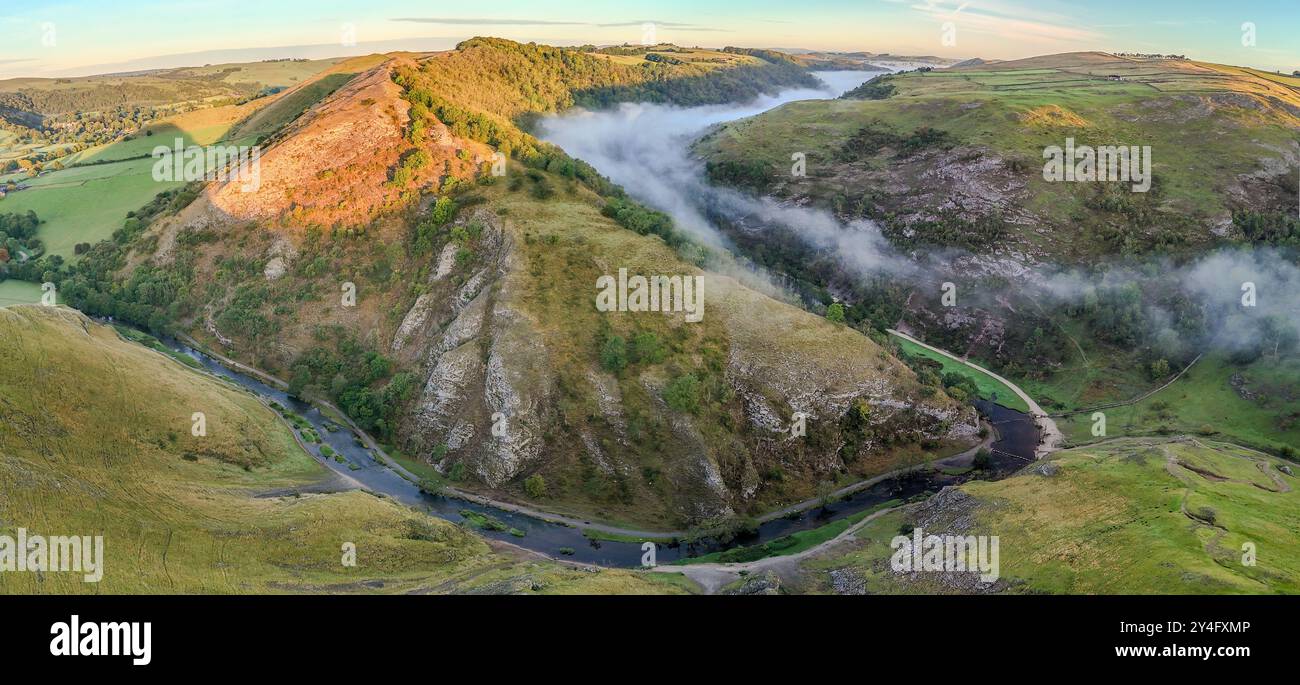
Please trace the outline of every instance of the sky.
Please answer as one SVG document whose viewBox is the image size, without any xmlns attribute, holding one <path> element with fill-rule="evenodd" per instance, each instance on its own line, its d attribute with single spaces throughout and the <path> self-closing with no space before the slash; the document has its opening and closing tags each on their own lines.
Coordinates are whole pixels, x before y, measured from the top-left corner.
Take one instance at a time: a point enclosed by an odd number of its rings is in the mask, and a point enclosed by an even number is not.
<svg viewBox="0 0 1300 685">
<path fill-rule="evenodd" d="M 475 0 L 455 3 L 420 0 L 31 0 L 0 6 L 0 77 L 63 76 L 282 57 L 323 57 L 402 49 L 447 49 L 466 37 L 488 35 L 560 45 L 640 43 L 646 38 L 686 45 L 797 48 L 1006 59 L 1068 51 L 1091 50 L 1185 54 L 1196 59 L 1291 72 L 1300 68 L 1300 0 L 800 0 L 654 0 Z M 654 24 L 653 36 L 646 36 L 646 23 Z"/>
</svg>

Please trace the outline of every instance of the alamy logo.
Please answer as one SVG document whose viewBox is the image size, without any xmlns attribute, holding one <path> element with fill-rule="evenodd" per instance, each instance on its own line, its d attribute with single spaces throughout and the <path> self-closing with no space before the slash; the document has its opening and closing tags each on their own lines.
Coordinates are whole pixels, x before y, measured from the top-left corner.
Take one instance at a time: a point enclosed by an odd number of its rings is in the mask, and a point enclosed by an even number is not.
<svg viewBox="0 0 1300 685">
<path fill-rule="evenodd" d="M 900 535 L 892 538 L 891 547 L 894 551 L 890 561 L 892 569 L 898 573 L 927 572 L 979 572 L 982 583 L 994 583 L 1000 576 L 999 549 L 999 536 L 987 536 L 925 535 L 919 527 L 912 531 L 912 536 Z"/>
<path fill-rule="evenodd" d="M 1049 146 L 1044 148 L 1043 158 L 1048 160 L 1044 166 L 1043 179 L 1049 182 L 1132 182 L 1132 192 L 1145 193 L 1150 189 L 1152 180 L 1151 169 L 1151 146 L 1075 146 L 1075 138 L 1067 138 L 1065 147 Z"/>
<path fill-rule="evenodd" d="M 26 528 L 18 528 L 16 539 L 8 535 L 0 535 L 0 572 L 74 572 L 83 574 L 83 582 L 97 583 L 103 578 L 103 536 L 56 536 L 28 535 Z"/>
<path fill-rule="evenodd" d="M 648 278 L 640 275 L 628 276 L 627 268 L 619 268 L 617 280 L 613 275 L 601 275 L 595 284 L 598 291 L 595 304 L 600 312 L 643 312 L 652 311 L 665 313 L 684 312 L 686 321 L 692 323 L 701 322 L 704 314 L 703 276 L 653 276 Z"/>
<path fill-rule="evenodd" d="M 151 156 L 156 160 L 152 169 L 152 178 L 156 182 L 240 181 L 240 193 L 256 192 L 260 187 L 261 176 L 260 171 L 261 148 L 257 146 L 186 146 L 183 139 L 177 138 L 171 147 L 161 145 L 154 148 Z"/>
<path fill-rule="evenodd" d="M 56 656 L 131 656 L 133 665 L 148 665 L 151 661 L 151 622 L 90 622 L 82 623 L 79 616 L 74 614 L 68 622 L 56 622 L 51 627 L 50 654 Z"/>
</svg>

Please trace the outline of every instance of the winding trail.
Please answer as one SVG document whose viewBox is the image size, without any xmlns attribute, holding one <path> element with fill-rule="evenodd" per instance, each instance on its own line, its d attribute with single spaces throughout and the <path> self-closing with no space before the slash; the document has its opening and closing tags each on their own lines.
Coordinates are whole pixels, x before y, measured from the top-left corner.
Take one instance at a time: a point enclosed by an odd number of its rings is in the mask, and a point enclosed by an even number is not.
<svg viewBox="0 0 1300 685">
<path fill-rule="evenodd" d="M 768 557 L 750 562 L 736 563 L 708 563 L 656 566 L 650 571 L 679 573 L 700 585 L 706 594 L 713 594 L 723 587 L 744 577 L 770 571 L 779 574 L 796 569 L 802 560 L 815 556 L 852 538 L 858 530 L 880 517 L 899 508 L 895 506 L 876 511 L 852 525 L 835 537 L 801 552 L 789 555 Z"/>
<path fill-rule="evenodd" d="M 1066 439 L 1050 416 L 1041 408 L 1031 396 L 1009 380 L 991 371 L 949 352 L 923 342 L 903 332 L 893 329 L 887 329 L 887 332 L 931 351 L 942 355 L 995 379 L 1006 386 L 1026 403 L 1042 435 L 1042 439 L 1035 451 L 1035 457 L 1040 460 L 1047 455 L 1060 449 Z"/>
<path fill-rule="evenodd" d="M 1118 407 L 1132 405 L 1147 399 L 1171 386 L 1180 379 L 1203 357 L 1204 353 L 1200 353 L 1192 361 L 1170 380 L 1154 389 L 1132 399 L 1113 402 L 1084 409 L 1076 409 L 1051 415 L 1057 417 L 1064 417 Z"/>
</svg>

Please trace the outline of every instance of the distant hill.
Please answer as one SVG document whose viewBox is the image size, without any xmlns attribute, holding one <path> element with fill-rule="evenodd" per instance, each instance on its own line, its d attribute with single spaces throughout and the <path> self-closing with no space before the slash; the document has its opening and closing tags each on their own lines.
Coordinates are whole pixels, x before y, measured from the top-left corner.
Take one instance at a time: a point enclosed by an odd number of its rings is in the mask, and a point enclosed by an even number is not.
<svg viewBox="0 0 1300 685">
<path fill-rule="evenodd" d="M 959 61 L 951 58 L 944 58 L 932 55 L 900 55 L 888 53 L 877 53 L 866 51 L 843 52 L 815 50 L 796 48 L 771 48 L 771 50 L 813 60 L 820 59 L 833 59 L 837 58 L 858 61 L 868 61 L 875 60 L 895 62 L 923 62 L 938 65 L 948 65 Z"/>
<path fill-rule="evenodd" d="M 950 68 L 957 68 L 975 66 L 987 64 L 997 63 L 999 60 L 985 60 L 981 58 L 972 58 L 952 64 Z"/>
<path fill-rule="evenodd" d="M 946 238 L 925 236 L 923 220 L 945 205 L 961 204 L 966 221 L 999 216 L 1009 240 L 997 245 L 1026 252 L 1031 259 L 1077 258 L 1175 245 L 1206 246 L 1235 233 L 1234 210 L 1294 213 L 1300 150 L 1293 133 L 1300 125 L 1300 79 L 1242 68 L 1183 60 L 1123 58 L 1101 52 L 1042 56 L 1006 62 L 968 61 L 947 69 L 882 76 L 836 102 L 798 102 L 731 125 L 699 147 L 718 170 L 732 163 L 769 169 L 770 193 L 785 198 L 805 197 L 826 207 L 839 195 L 870 217 L 886 217 L 886 229 L 899 235 L 914 226 L 909 242 L 943 244 Z M 1151 147 L 1155 189 L 1146 194 L 1125 192 L 1120 205 L 1109 196 L 1115 184 L 1050 183 L 1043 179 L 1043 148 L 1064 145 L 1069 137 L 1081 145 L 1118 144 Z M 818 172 L 801 178 L 781 172 L 789 160 L 768 141 L 808 150 Z M 979 251 L 993 244 L 962 244 Z M 924 130 L 928 139 L 912 138 Z"/>
<path fill-rule="evenodd" d="M 7 140 L 0 138 L 0 172 L 22 159 L 41 163 L 96 146 L 122 140 L 166 118 L 192 111 L 242 103 L 296 86 L 341 60 L 337 59 L 317 60 L 283 60 L 235 64 L 223 64 L 82 77 L 56 78 L 25 78 L 0 80 L 0 131 L 14 134 Z"/>
</svg>

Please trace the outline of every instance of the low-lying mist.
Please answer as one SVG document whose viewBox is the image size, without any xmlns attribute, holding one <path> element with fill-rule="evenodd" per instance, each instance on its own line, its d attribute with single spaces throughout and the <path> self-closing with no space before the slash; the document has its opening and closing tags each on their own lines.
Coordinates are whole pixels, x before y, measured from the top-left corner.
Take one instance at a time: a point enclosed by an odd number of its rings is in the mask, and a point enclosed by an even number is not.
<svg viewBox="0 0 1300 685">
<path fill-rule="evenodd" d="M 1059 307 L 1073 307 L 1106 301 L 1106 294 L 1116 295 L 1107 306 L 1124 306 L 1127 298 L 1142 315 L 1143 337 L 1159 354 L 1185 358 L 1207 351 L 1222 352 L 1245 360 L 1262 353 L 1278 354 L 1294 350 L 1300 338 L 1300 271 L 1292 256 L 1272 247 L 1223 248 L 1181 264 L 1164 257 L 1102 269 L 1086 275 L 1073 270 L 1035 276 L 1035 289 Z"/>
<path fill-rule="evenodd" d="M 729 248 L 728 241 L 707 216 L 711 211 L 732 217 L 752 217 L 764 224 L 786 226 L 816 246 L 837 251 L 849 265 L 866 273 L 909 270 L 910 264 L 896 256 L 873 223 L 861 220 L 845 226 L 827 211 L 781 205 L 773 201 L 706 184 L 703 165 L 689 154 L 690 145 L 712 125 L 752 116 L 792 101 L 834 98 L 876 76 L 881 72 L 836 71 L 815 73 L 827 85 L 821 89 L 793 89 L 747 103 L 683 108 L 669 105 L 630 103 L 608 111 L 571 113 L 544 120 L 540 126 L 540 137 L 563 148 L 568 153 L 589 163 L 640 201 L 670 215 L 678 227 L 702 243 L 717 248 Z"/>
<path fill-rule="evenodd" d="M 876 76 L 879 72 L 817 72 L 826 87 L 816 90 L 794 89 L 746 103 L 685 108 L 639 102 L 600 112 L 579 111 L 545 119 L 539 126 L 540 137 L 593 165 L 636 199 L 671 216 L 678 227 L 705 245 L 734 253 L 733 245 L 709 217 L 721 215 L 744 226 L 785 229 L 822 253 L 834 254 L 847 273 L 862 279 L 883 276 L 929 287 L 935 283 L 974 275 L 952 261 L 964 254 L 954 248 L 907 256 L 894 249 L 873 222 L 859 219 L 846 224 L 827 211 L 773 201 L 707 183 L 702 162 L 690 156 L 690 146 L 713 125 L 752 116 L 792 101 L 834 98 Z M 1127 286 L 1137 291 L 1145 342 L 1189 355 L 1210 349 L 1235 353 L 1300 335 L 1300 268 L 1274 249 L 1224 249 L 1178 265 L 1164 258 L 1139 261 L 1086 273 L 1039 266 L 1033 274 L 1008 275 L 1012 291 L 1059 309 L 1078 308 L 1083 301 Z M 752 266 L 725 266 L 722 270 L 770 294 L 795 299 L 773 283 L 782 281 Z M 1255 284 L 1255 306 L 1242 305 L 1243 283 Z M 1186 300 L 1196 305 L 1199 331 L 1189 330 Z M 1009 293 L 998 292 L 975 298 L 991 304 Z M 1171 300 L 1183 307 L 1176 312 Z"/>
</svg>

